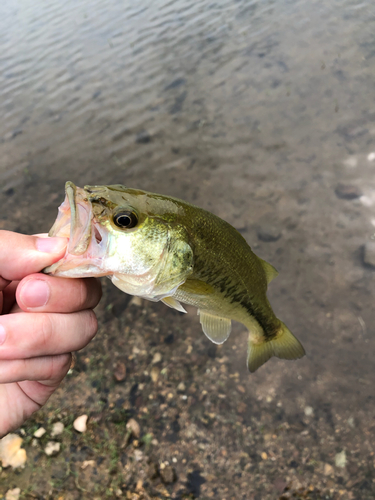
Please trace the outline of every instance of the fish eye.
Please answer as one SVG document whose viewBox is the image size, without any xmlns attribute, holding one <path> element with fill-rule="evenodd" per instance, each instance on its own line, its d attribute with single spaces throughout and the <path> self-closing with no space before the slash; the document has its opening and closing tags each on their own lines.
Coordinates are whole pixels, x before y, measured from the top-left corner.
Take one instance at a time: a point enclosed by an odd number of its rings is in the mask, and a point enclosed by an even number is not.
<svg viewBox="0 0 375 500">
<path fill-rule="evenodd" d="M 138 218 L 135 212 L 127 211 L 121 211 L 114 215 L 113 220 L 114 224 L 118 227 L 121 228 L 128 229 L 132 228 L 136 226 L 138 222 Z"/>
</svg>

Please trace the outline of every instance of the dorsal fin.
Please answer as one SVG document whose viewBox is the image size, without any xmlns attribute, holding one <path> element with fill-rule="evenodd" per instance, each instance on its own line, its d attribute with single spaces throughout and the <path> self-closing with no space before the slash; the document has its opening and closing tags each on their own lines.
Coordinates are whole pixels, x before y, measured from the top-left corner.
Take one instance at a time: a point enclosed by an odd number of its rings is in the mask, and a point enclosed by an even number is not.
<svg viewBox="0 0 375 500">
<path fill-rule="evenodd" d="M 278 272 L 273 266 L 264 260 L 260 258 L 259 259 L 259 260 L 261 264 L 266 275 L 267 283 L 268 284 L 275 278 L 277 277 L 279 273 Z"/>
<path fill-rule="evenodd" d="M 211 314 L 205 311 L 198 310 L 198 314 L 200 315 L 200 322 L 202 326 L 203 331 L 208 338 L 215 344 L 221 344 L 225 342 L 229 336 L 231 331 L 231 321 L 230 319 L 217 316 Z"/>
</svg>

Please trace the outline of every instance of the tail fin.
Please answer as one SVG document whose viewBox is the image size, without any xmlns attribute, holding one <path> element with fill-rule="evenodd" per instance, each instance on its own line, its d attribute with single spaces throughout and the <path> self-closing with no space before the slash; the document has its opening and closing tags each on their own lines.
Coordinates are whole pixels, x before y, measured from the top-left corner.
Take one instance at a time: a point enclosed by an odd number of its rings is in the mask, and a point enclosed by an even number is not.
<svg viewBox="0 0 375 500">
<path fill-rule="evenodd" d="M 247 364 L 250 372 L 254 372 L 256 370 L 273 356 L 274 356 L 284 359 L 297 359 L 302 357 L 305 355 L 305 351 L 303 347 L 296 337 L 291 333 L 284 323 L 280 322 L 281 324 L 279 334 L 274 339 L 257 344 L 253 342 L 249 338 L 248 349 L 248 360 Z"/>
</svg>

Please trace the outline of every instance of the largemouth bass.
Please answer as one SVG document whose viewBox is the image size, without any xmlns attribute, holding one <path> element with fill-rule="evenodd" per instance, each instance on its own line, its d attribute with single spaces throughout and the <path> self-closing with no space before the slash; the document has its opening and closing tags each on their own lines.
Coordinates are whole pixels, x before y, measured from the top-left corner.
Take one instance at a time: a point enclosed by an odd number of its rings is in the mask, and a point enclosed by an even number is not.
<svg viewBox="0 0 375 500">
<path fill-rule="evenodd" d="M 273 356 L 286 359 L 297 359 L 305 354 L 303 347 L 281 320 L 276 317 L 266 296 L 268 283 L 278 274 L 274 267 L 255 255 L 243 237 L 229 224 L 213 214 L 180 200 L 170 197 L 129 188 L 121 185 L 76 187 L 72 182 L 66 182 L 66 199 L 59 208 L 57 219 L 48 236 L 60 236 L 69 238 L 65 257 L 43 271 L 50 274 L 63 277 L 87 277 L 108 276 L 117 287 L 127 293 L 153 301 L 161 301 L 168 306 L 182 312 L 186 312 L 181 303 L 197 306 L 203 331 L 212 342 L 220 345 L 228 339 L 231 329 L 231 320 L 237 320 L 249 329 L 247 365 L 251 373 Z"/>
</svg>

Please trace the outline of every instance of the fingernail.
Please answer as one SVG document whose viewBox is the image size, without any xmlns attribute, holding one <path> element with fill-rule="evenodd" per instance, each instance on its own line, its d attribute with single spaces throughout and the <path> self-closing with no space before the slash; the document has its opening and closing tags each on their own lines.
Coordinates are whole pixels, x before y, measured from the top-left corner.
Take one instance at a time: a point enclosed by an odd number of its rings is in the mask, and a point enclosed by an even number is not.
<svg viewBox="0 0 375 500">
<path fill-rule="evenodd" d="M 46 305 L 49 299 L 50 295 L 50 290 L 49 286 L 45 281 L 41 280 L 30 280 L 22 287 L 21 294 L 21 299 L 23 303 L 26 307 L 33 308 L 40 307 Z"/>
<path fill-rule="evenodd" d="M 51 253 L 58 253 L 62 251 L 67 245 L 67 238 L 51 237 L 45 238 L 38 238 L 36 244 L 37 249 L 42 252 Z"/>
<path fill-rule="evenodd" d="M 5 328 L 1 325 L 0 326 L 0 345 L 1 345 L 5 342 L 6 334 Z"/>
</svg>

